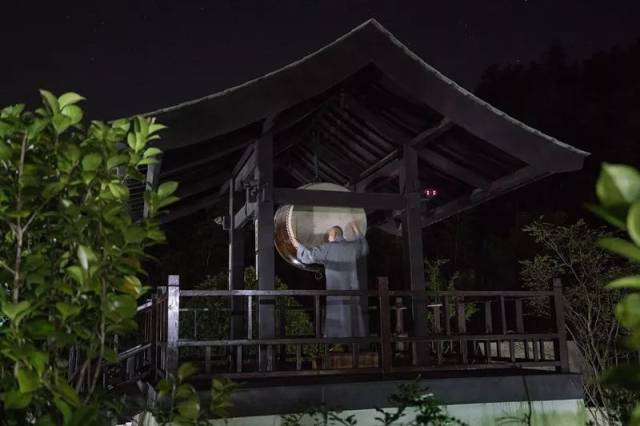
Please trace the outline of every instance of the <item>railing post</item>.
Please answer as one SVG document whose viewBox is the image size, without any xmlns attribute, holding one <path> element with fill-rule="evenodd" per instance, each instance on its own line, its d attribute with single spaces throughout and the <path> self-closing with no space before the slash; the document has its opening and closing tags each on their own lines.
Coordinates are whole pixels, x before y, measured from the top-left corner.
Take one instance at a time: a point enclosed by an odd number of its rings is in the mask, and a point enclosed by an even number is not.
<svg viewBox="0 0 640 426">
<path fill-rule="evenodd" d="M 151 347 L 150 356 L 150 366 L 151 382 L 154 383 L 157 379 L 157 367 L 158 329 L 157 296 L 157 291 L 153 291 L 151 298 L 151 305 L 149 313 L 151 326 L 150 327 L 151 331 L 150 340 Z"/>
<path fill-rule="evenodd" d="M 178 341 L 179 319 L 180 279 L 179 275 L 169 275 L 168 279 L 167 300 L 167 326 L 166 361 L 166 374 L 176 374 L 178 367 Z"/>
<path fill-rule="evenodd" d="M 554 304 L 557 333 L 559 337 L 558 340 L 558 352 L 560 364 L 559 370 L 562 372 L 569 372 L 568 358 L 568 354 L 565 319 L 563 295 L 562 292 L 562 286 L 560 278 L 553 278 Z"/>
<path fill-rule="evenodd" d="M 380 312 L 379 314 L 380 322 L 380 335 L 381 339 L 380 343 L 381 347 L 381 364 L 383 373 L 390 373 L 392 368 L 391 328 L 390 321 L 390 309 L 388 289 L 388 277 L 378 277 L 378 292 Z"/>
</svg>

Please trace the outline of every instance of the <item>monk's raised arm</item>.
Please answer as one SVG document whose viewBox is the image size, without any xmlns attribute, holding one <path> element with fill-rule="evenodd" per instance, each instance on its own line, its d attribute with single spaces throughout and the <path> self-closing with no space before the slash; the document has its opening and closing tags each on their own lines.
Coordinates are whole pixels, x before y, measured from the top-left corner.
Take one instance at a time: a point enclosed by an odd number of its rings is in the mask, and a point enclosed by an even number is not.
<svg viewBox="0 0 640 426">
<path fill-rule="evenodd" d="M 315 263 L 322 264 L 326 261 L 327 257 L 327 253 L 328 249 L 326 245 L 322 245 L 317 247 L 308 248 L 300 244 L 297 248 L 297 258 L 303 263 L 307 264 L 311 264 Z"/>
</svg>

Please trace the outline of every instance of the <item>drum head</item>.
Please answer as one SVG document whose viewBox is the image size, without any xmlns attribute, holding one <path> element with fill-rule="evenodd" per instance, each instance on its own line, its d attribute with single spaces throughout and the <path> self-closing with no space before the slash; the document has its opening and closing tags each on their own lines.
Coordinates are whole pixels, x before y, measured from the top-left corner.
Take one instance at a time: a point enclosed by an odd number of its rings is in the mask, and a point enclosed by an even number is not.
<svg viewBox="0 0 640 426">
<path fill-rule="evenodd" d="M 300 269 L 316 271 L 320 269 L 309 265 L 304 265 L 297 261 L 291 240 L 296 240 L 308 247 L 313 247 L 325 243 L 328 229 L 333 226 L 340 226 L 343 230 L 345 239 L 352 240 L 356 238 L 350 224 L 355 222 L 362 233 L 366 235 L 367 220 L 365 211 L 361 208 L 315 206 L 287 205 L 279 208 L 274 218 L 276 227 L 276 235 L 275 242 L 277 250 L 286 261 Z M 348 192 L 347 188 L 331 183 L 312 183 L 298 189 Z"/>
</svg>

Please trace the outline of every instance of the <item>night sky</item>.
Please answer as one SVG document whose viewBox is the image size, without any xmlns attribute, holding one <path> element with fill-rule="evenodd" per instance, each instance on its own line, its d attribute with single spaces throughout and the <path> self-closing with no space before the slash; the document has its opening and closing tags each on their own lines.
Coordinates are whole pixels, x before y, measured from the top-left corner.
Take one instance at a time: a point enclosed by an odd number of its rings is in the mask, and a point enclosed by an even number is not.
<svg viewBox="0 0 640 426">
<path fill-rule="evenodd" d="M 574 59 L 581 59 L 596 51 L 630 43 L 640 37 L 640 1 L 520 0 L 375 1 L 319 0 L 296 0 L 278 1 L 256 0 L 164 1 L 143 0 L 83 2 L 5 0 L 0 7 L 0 37 L 2 49 L 0 72 L 0 105 L 38 101 L 37 88 L 46 88 L 58 93 L 71 90 L 79 92 L 90 100 L 85 106 L 91 118 L 109 119 L 152 110 L 209 94 L 259 76 L 315 51 L 371 17 L 377 19 L 411 49 L 446 75 L 473 90 L 483 70 L 494 63 L 534 60 L 554 43 L 561 44 Z"/>
</svg>

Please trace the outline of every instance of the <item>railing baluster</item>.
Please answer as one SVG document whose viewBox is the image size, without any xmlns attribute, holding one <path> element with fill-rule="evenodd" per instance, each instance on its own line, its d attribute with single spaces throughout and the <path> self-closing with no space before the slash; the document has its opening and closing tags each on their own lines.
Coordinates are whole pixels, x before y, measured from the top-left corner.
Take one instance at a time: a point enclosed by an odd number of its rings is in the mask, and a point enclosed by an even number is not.
<svg viewBox="0 0 640 426">
<path fill-rule="evenodd" d="M 242 372 L 243 362 L 243 357 L 242 353 L 243 351 L 243 347 L 242 345 L 238 345 L 236 349 L 236 372 L 240 373 Z"/>
<path fill-rule="evenodd" d="M 206 346 L 205 349 L 205 371 L 206 373 L 210 373 L 211 371 L 211 350 L 212 350 L 211 346 Z"/>
<path fill-rule="evenodd" d="M 434 326 L 434 333 L 439 336 L 442 334 L 441 319 L 441 311 L 440 306 L 434 306 L 433 310 Z M 442 342 L 439 338 L 435 343 L 436 357 L 438 366 L 442 364 Z M 441 301 L 436 299 L 436 304 Z"/>
<path fill-rule="evenodd" d="M 382 367 L 383 373 L 390 373 L 392 368 L 392 355 L 391 338 L 390 309 L 388 289 L 388 281 L 387 277 L 378 277 L 378 284 L 380 315 L 380 328 Z"/>
<path fill-rule="evenodd" d="M 506 334 L 507 332 L 506 317 L 505 303 L 505 299 L 503 295 L 499 296 L 499 297 L 501 309 L 501 326 L 502 334 Z"/>
<path fill-rule="evenodd" d="M 358 351 L 359 345 L 356 343 L 352 343 L 351 345 L 352 363 L 351 361 L 352 368 L 358 368 L 359 357 L 358 356 Z"/>
<path fill-rule="evenodd" d="M 490 334 L 494 333 L 493 332 L 493 321 L 492 314 L 491 301 L 485 301 L 484 303 L 484 307 L 485 329 L 485 333 Z"/>
<path fill-rule="evenodd" d="M 515 303 L 516 329 L 517 333 L 523 334 L 524 332 L 523 310 L 523 308 L 522 299 L 517 299 L 516 298 Z"/>
<path fill-rule="evenodd" d="M 315 309 L 314 307 L 315 317 L 315 336 L 318 338 L 322 337 L 321 336 L 321 321 L 320 300 L 320 296 L 316 295 L 314 297 L 314 303 Z"/>
<path fill-rule="evenodd" d="M 512 363 L 515 363 L 516 360 L 515 351 L 514 339 L 512 338 L 509 339 L 509 344 L 510 358 Z"/>
<path fill-rule="evenodd" d="M 447 296 L 443 296 L 444 302 L 444 317 L 445 331 L 446 335 L 451 335 L 450 316 L 449 297 Z"/>
<path fill-rule="evenodd" d="M 323 351 L 322 368 L 324 369 L 328 369 L 329 367 L 329 355 L 328 344 L 326 343 L 324 344 L 323 345 Z"/>
<path fill-rule="evenodd" d="M 252 296 L 250 295 L 248 296 L 247 297 L 247 318 L 248 316 L 247 323 L 247 336 L 248 340 L 252 340 L 253 336 L 253 331 L 252 310 Z"/>
</svg>

